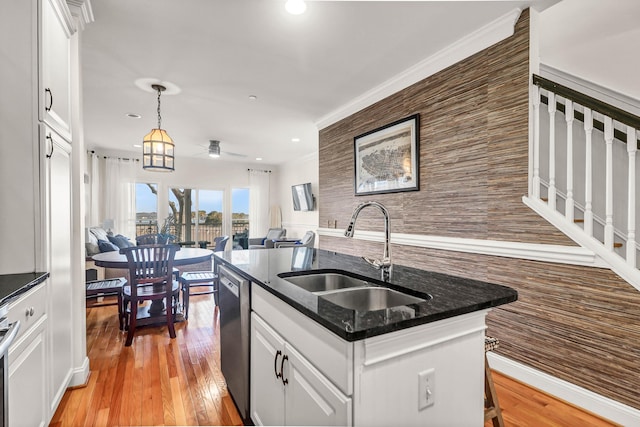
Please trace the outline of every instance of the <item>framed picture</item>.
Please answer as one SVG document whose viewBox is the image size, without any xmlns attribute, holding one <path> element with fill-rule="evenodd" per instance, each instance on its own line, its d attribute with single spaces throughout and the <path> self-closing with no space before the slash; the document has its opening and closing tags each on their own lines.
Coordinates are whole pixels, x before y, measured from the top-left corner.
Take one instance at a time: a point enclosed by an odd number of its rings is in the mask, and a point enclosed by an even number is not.
<svg viewBox="0 0 640 427">
<path fill-rule="evenodd" d="M 419 190 L 419 115 L 416 114 L 355 137 L 354 142 L 355 179 L 355 195 L 365 195 Z"/>
</svg>

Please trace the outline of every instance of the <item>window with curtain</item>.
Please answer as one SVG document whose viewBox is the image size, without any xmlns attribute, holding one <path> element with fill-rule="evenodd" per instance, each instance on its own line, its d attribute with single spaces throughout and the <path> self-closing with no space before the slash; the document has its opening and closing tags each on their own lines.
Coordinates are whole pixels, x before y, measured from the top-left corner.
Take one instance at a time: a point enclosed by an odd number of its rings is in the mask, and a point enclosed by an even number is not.
<svg viewBox="0 0 640 427">
<path fill-rule="evenodd" d="M 158 185 L 150 183 L 136 183 L 136 190 L 135 194 L 136 202 L 136 236 L 147 234 L 158 233 L 158 192 L 157 194 Z"/>
<path fill-rule="evenodd" d="M 271 171 L 249 169 L 250 209 L 249 237 L 255 237 L 264 236 L 269 228 L 270 220 L 270 177 Z"/>
<path fill-rule="evenodd" d="M 104 179 L 100 180 L 101 187 L 100 192 L 103 196 L 102 200 L 101 219 L 103 224 L 109 223 L 114 232 L 127 236 L 135 236 L 135 170 L 136 162 L 131 159 L 105 158 Z"/>
</svg>

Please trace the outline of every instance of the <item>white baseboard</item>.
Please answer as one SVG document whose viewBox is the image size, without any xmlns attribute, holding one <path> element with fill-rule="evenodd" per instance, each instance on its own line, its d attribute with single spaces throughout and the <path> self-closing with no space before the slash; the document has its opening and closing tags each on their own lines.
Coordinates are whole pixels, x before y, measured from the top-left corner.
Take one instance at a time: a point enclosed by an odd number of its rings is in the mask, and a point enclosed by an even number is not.
<svg viewBox="0 0 640 427">
<path fill-rule="evenodd" d="M 81 366 L 73 369 L 71 378 L 68 385 L 70 387 L 80 386 L 86 384 L 90 373 L 89 358 L 85 357 Z"/>
<path fill-rule="evenodd" d="M 488 352 L 487 357 L 491 368 L 528 385 L 602 417 L 625 426 L 640 426 L 640 410 L 631 407 L 578 386 L 492 352 Z"/>
</svg>

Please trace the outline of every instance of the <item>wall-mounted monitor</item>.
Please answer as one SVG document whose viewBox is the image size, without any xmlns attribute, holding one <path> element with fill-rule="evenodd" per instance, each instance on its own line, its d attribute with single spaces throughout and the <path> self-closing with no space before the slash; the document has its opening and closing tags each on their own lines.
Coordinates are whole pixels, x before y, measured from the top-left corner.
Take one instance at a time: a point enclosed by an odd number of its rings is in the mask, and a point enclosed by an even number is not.
<svg viewBox="0 0 640 427">
<path fill-rule="evenodd" d="M 294 211 L 310 211 L 314 210 L 314 197 L 312 193 L 311 187 L 311 183 L 303 183 L 305 184 L 292 185 L 292 195 Z"/>
</svg>

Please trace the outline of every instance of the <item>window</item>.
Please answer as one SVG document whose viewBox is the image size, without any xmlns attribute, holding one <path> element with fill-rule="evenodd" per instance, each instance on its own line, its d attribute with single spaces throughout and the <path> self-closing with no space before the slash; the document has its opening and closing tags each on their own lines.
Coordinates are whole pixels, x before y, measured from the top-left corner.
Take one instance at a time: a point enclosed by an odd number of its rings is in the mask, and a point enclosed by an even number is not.
<svg viewBox="0 0 640 427">
<path fill-rule="evenodd" d="M 143 183 L 136 183 L 135 190 L 136 218 L 136 236 L 145 234 L 156 233 L 158 229 L 157 217 L 158 207 L 157 184 Z"/>
<path fill-rule="evenodd" d="M 213 242 L 213 238 L 223 235 L 223 191 L 203 190 L 198 190 L 198 216 L 197 231 L 198 241 L 204 241 Z"/>
<path fill-rule="evenodd" d="M 232 190 L 232 203 L 231 207 L 232 215 L 232 234 L 234 247 L 238 246 L 246 249 L 248 246 L 249 218 L 249 188 L 236 188 Z"/>
<path fill-rule="evenodd" d="M 224 191 L 172 188 L 169 191 L 169 213 L 175 220 L 175 228 L 170 232 L 176 236 L 176 241 L 188 244 L 198 244 L 203 247 L 213 244 L 213 238 L 223 235 L 223 205 Z"/>
</svg>

